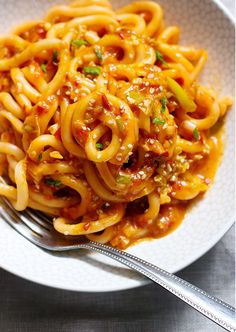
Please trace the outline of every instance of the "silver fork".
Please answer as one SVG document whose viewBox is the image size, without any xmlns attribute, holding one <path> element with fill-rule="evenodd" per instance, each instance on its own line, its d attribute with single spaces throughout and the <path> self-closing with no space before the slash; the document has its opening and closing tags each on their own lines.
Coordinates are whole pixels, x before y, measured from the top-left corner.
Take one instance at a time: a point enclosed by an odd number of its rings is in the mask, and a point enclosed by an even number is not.
<svg viewBox="0 0 236 332">
<path fill-rule="evenodd" d="M 14 210 L 9 201 L 3 198 L 0 208 L 0 216 L 19 233 L 31 242 L 41 248 L 50 251 L 65 251 L 81 249 L 93 250 L 109 257 L 117 261 L 142 274 L 175 295 L 201 313 L 228 331 L 236 332 L 235 313 L 235 308 L 216 298 L 208 294 L 204 291 L 182 279 L 147 262 L 126 252 L 98 243 L 87 240 L 85 237 L 75 237 L 65 236 L 60 234 L 54 230 L 51 219 L 43 214 L 32 210 L 28 209 L 20 213 Z"/>
</svg>

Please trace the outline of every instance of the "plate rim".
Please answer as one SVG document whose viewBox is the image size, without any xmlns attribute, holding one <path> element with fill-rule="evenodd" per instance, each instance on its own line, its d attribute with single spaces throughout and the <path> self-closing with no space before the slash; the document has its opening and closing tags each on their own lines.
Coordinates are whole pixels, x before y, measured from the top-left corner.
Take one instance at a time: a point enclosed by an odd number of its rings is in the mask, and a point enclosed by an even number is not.
<svg viewBox="0 0 236 332">
<path fill-rule="evenodd" d="M 34 277 L 30 278 L 16 271 L 12 268 L 6 268 L 1 265 L 0 266 L 2 269 L 22 279 L 39 285 L 56 289 L 61 290 L 76 292 L 87 293 L 105 293 L 123 291 L 140 287 L 150 284 L 152 281 L 148 279 L 141 279 L 139 285 L 125 287 L 127 286 L 118 287 L 114 289 L 105 290 L 99 291 L 101 290 L 95 290 L 91 291 L 87 290 L 80 290 L 73 287 L 61 286 L 57 286 L 49 281 L 50 282 L 45 282 L 41 280 Z M 181 271 L 195 262 L 200 259 L 215 246 L 232 227 L 236 223 L 233 216 L 232 219 L 225 227 L 221 232 L 218 237 L 213 239 L 208 247 L 202 251 L 200 255 L 196 254 L 195 256 L 190 258 L 182 267 L 178 269 L 173 271 L 172 274 L 175 274 Z M 33 246 L 35 244 L 29 243 Z M 22 236 L 19 233 L 18 236 Z M 46 251 L 46 250 L 39 248 L 42 250 Z M 17 232 L 12 228 L 13 231 Z"/>
</svg>

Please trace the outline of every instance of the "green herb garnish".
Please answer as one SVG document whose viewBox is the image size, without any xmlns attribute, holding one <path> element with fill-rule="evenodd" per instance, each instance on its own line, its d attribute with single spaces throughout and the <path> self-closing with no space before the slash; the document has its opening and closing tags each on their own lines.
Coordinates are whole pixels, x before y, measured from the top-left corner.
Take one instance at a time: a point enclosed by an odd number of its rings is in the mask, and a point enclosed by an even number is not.
<svg viewBox="0 0 236 332">
<path fill-rule="evenodd" d="M 38 161 L 41 161 L 42 159 L 42 154 L 41 152 L 38 156 Z"/>
<path fill-rule="evenodd" d="M 165 112 L 167 104 L 167 98 L 165 97 L 164 96 L 161 100 L 162 107 L 161 108 L 161 113 L 163 114 Z"/>
<path fill-rule="evenodd" d="M 85 74 L 94 75 L 99 75 L 101 71 L 101 68 L 99 67 L 84 67 L 84 72 Z"/>
<path fill-rule="evenodd" d="M 46 178 L 44 181 L 45 184 L 48 185 L 56 187 L 59 187 L 61 185 L 61 181 L 52 179 L 53 178 Z"/>
<path fill-rule="evenodd" d="M 72 40 L 71 44 L 73 45 L 71 46 L 78 47 L 79 47 L 83 45 L 87 45 L 88 44 L 87 41 L 80 39 L 75 39 L 77 40 Z"/>
<path fill-rule="evenodd" d="M 198 131 L 197 126 L 193 131 L 193 136 L 196 142 L 197 141 L 199 140 L 199 136 L 200 136 Z"/>
<path fill-rule="evenodd" d="M 193 112 L 195 111 L 197 106 L 196 105 L 195 103 L 185 90 L 173 79 L 171 77 L 167 77 L 167 82 L 169 87 L 171 91 L 174 95 L 178 102 L 185 112 Z"/>
<path fill-rule="evenodd" d="M 103 150 L 103 144 L 101 143 L 96 143 L 96 148 L 99 150 Z"/>
<path fill-rule="evenodd" d="M 160 61 L 162 64 L 167 65 L 168 65 L 166 61 L 164 59 L 162 54 L 157 50 L 155 50 L 156 57 L 156 61 Z"/>
<path fill-rule="evenodd" d="M 43 63 L 42 65 L 41 63 L 41 68 L 44 73 L 48 72 L 47 71 L 46 66 L 47 65 Z"/>
<path fill-rule="evenodd" d="M 102 53 L 100 51 L 97 47 L 94 49 L 94 51 L 97 57 L 100 61 L 103 61 Z"/>
<path fill-rule="evenodd" d="M 53 51 L 53 57 L 52 61 L 54 65 L 58 65 L 58 51 Z"/>
<path fill-rule="evenodd" d="M 152 122 L 154 123 L 152 124 L 158 125 L 162 125 L 162 127 L 165 123 L 165 120 L 161 120 L 160 118 L 156 117 L 155 117 Z"/>
<path fill-rule="evenodd" d="M 119 184 L 129 184 L 131 181 L 130 177 L 129 177 L 125 175 L 118 175 L 116 178 L 116 182 Z"/>
</svg>

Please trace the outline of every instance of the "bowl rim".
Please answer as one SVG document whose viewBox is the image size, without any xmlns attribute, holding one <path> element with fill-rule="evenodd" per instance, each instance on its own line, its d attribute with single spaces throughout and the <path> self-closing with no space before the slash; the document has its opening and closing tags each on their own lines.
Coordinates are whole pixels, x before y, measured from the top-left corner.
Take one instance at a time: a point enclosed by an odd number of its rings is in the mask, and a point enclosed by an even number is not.
<svg viewBox="0 0 236 332">
<path fill-rule="evenodd" d="M 60 286 L 55 284 L 50 281 L 40 279 L 42 278 L 33 277 L 29 277 L 22 272 L 17 271 L 14 267 L 6 267 L 2 265 L 2 262 L 0 262 L 0 267 L 4 270 L 14 275 L 23 279 L 43 286 L 50 287 L 56 289 L 66 290 L 68 291 L 88 293 L 93 293 L 123 291 L 139 287 L 144 286 L 152 282 L 148 279 L 142 279 L 138 285 L 132 286 L 126 286 L 124 283 L 122 286 L 112 289 L 112 287 L 107 290 L 92 290 L 94 291 L 86 290 L 80 290 L 77 288 L 64 285 Z M 197 253 L 193 257 L 192 255 L 186 263 L 182 265 L 171 273 L 176 273 L 184 269 L 202 257 L 216 245 L 227 232 L 232 228 L 235 223 L 236 207 L 232 213 L 231 220 L 226 223 L 221 229 L 217 234 L 209 243 L 206 249 Z M 234 15 L 230 13 L 229 9 L 223 4 L 221 0 L 209 0 L 216 5 L 219 9 L 228 19 L 229 23 L 233 26 L 234 30 L 236 25 Z M 234 111 L 235 107 L 233 104 L 232 111 Z M 129 252 L 129 247 L 126 251 Z"/>
<path fill-rule="evenodd" d="M 224 13 L 229 19 L 235 28 L 235 26 L 236 24 L 234 15 L 230 13 L 229 9 L 226 7 L 222 1 L 223 0 L 210 0 L 213 2 L 220 8 L 223 13 L 224 11 Z"/>
</svg>

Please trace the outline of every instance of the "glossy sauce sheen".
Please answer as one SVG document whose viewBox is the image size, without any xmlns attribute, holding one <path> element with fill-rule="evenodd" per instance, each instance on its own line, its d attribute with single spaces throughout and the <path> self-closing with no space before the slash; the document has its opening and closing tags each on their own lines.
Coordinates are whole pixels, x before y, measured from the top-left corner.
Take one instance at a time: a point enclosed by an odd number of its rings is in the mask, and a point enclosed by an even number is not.
<svg viewBox="0 0 236 332">
<path fill-rule="evenodd" d="M 142 241 L 151 240 L 163 237 L 171 233 L 177 229 L 181 224 L 183 222 L 187 212 L 191 209 L 192 204 L 196 204 L 196 200 L 203 198 L 198 196 L 198 197 L 194 199 L 189 202 L 187 201 L 180 203 L 172 204 L 168 204 L 161 206 L 160 211 L 156 223 L 149 227 L 145 224 L 139 225 L 148 232 L 141 238 L 129 242 L 129 246 L 134 245 Z M 218 129 L 218 132 L 216 133 L 208 139 L 208 143 L 210 144 L 211 148 L 209 155 L 202 159 L 198 164 L 194 164 L 193 173 L 201 177 L 203 176 L 209 187 L 212 185 L 223 154 L 223 144 L 222 139 L 223 133 L 223 129 Z M 118 227 L 118 235 L 122 236 L 124 235 L 123 228 L 125 223 L 121 221 L 120 225 Z M 122 247 L 121 242 L 118 246 Z M 164 217 L 164 224 L 162 221 Z M 204 193 L 200 196 L 202 196 L 206 193 Z"/>
</svg>

